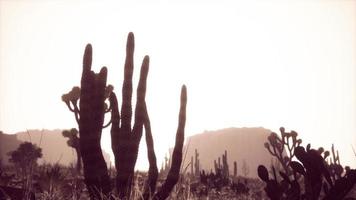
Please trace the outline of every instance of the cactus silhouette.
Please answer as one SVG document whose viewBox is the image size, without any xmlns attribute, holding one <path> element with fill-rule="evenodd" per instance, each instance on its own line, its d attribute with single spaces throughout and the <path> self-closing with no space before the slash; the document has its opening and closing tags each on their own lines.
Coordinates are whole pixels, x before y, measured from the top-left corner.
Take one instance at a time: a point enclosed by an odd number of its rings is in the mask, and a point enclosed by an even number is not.
<svg viewBox="0 0 356 200">
<path fill-rule="evenodd" d="M 200 165 L 199 154 L 197 149 L 195 149 L 195 160 L 194 164 L 195 172 L 194 171 L 195 176 L 198 176 L 200 173 Z"/>
<path fill-rule="evenodd" d="M 87 188 L 92 199 L 96 199 L 101 198 L 102 194 L 108 196 L 111 191 L 111 186 L 106 164 L 102 152 L 100 145 L 100 142 L 104 120 L 105 108 L 105 92 L 107 76 L 107 71 L 106 67 L 101 68 L 100 72 L 96 74 L 91 70 L 92 56 L 92 47 L 89 43 L 85 49 L 83 61 L 83 69 L 81 81 L 81 85 L 79 115 L 79 119 L 80 151 L 82 156 L 85 181 Z"/>
<path fill-rule="evenodd" d="M 128 36 L 126 50 L 126 58 L 124 70 L 124 80 L 122 90 L 122 100 L 121 113 L 120 115 L 116 96 L 114 91 L 110 97 L 110 101 L 112 108 L 112 125 L 111 129 L 112 149 L 115 156 L 115 165 L 117 170 L 116 183 L 116 187 L 118 191 L 119 198 L 130 197 L 131 188 L 134 172 L 134 166 L 135 166 L 138 154 L 138 149 L 142 134 L 144 121 L 146 117 L 145 106 L 146 82 L 148 73 L 149 63 L 149 57 L 145 56 L 142 64 L 137 91 L 137 100 L 136 104 L 133 129 L 131 126 L 132 112 L 132 107 L 131 103 L 132 97 L 132 84 L 133 68 L 134 40 L 134 36 L 131 32 Z"/>
<path fill-rule="evenodd" d="M 222 168 L 223 172 L 223 176 L 227 178 L 229 178 L 229 171 L 228 160 L 227 155 L 227 151 L 226 149 L 223 155 L 222 154 L 223 166 Z"/>
<path fill-rule="evenodd" d="M 178 126 L 176 134 L 175 145 L 173 150 L 171 167 L 169 171 L 166 179 L 161 188 L 153 195 L 153 199 L 162 200 L 167 198 L 172 190 L 174 186 L 178 181 L 179 178 L 180 168 L 182 161 L 184 138 L 184 132 L 186 117 L 187 92 L 186 86 L 183 85 L 181 90 L 180 103 L 180 109 L 179 113 Z"/>
<path fill-rule="evenodd" d="M 124 70 L 124 78 L 122 90 L 122 99 L 121 114 L 119 111 L 118 103 L 116 95 L 111 85 L 106 86 L 107 74 L 107 70 L 104 66 L 97 75 L 91 70 L 92 54 L 92 48 L 89 43 L 85 49 L 83 61 L 83 69 L 81 81 L 81 87 L 76 87 L 70 92 L 62 96 L 62 100 L 66 103 L 69 109 L 74 113 L 79 126 L 79 145 L 83 163 L 85 183 L 88 189 L 91 199 L 100 199 L 111 196 L 112 188 L 106 164 L 103 157 L 100 142 L 102 129 L 111 124 L 111 135 L 112 149 L 115 157 L 116 177 L 116 189 L 120 199 L 130 199 L 131 186 L 133 181 L 134 173 L 134 169 L 138 154 L 139 145 L 143 132 L 143 127 L 145 127 L 145 133 L 149 164 L 148 179 L 145 184 L 144 199 L 166 199 L 179 179 L 179 174 L 182 161 L 182 152 L 184 140 L 184 132 L 186 116 L 187 91 L 184 85 L 181 90 L 180 109 L 176 136 L 176 140 L 172 157 L 172 164 L 165 181 L 160 189 L 156 192 L 156 185 L 158 173 L 150 122 L 145 100 L 146 90 L 146 83 L 149 67 L 149 57 L 145 56 L 141 68 L 140 77 L 137 89 L 137 99 L 134 116 L 134 123 L 131 127 L 132 113 L 132 107 L 131 103 L 132 97 L 133 57 L 134 51 L 134 37 L 133 33 L 129 33 L 127 41 L 126 52 L 126 58 Z M 104 125 L 104 115 L 111 111 L 111 118 L 108 124 Z M 105 103 L 106 99 L 109 99 L 109 106 Z"/>
<path fill-rule="evenodd" d="M 82 160 L 80 150 L 79 140 L 78 133 L 79 133 L 77 129 L 73 128 L 69 130 L 66 130 L 62 131 L 62 134 L 63 136 L 68 138 L 67 143 L 67 145 L 75 149 L 77 157 L 77 161 L 76 166 L 77 171 L 80 172 L 82 168 Z"/>
<path fill-rule="evenodd" d="M 279 174 L 282 179 L 279 183 L 275 169 L 272 165 L 272 178 L 269 177 L 268 171 L 265 166 L 261 165 L 258 168 L 258 175 L 266 184 L 265 190 L 269 198 L 273 200 L 286 199 L 291 199 L 295 200 L 302 199 L 315 200 L 321 197 L 328 200 L 334 199 L 336 200 L 343 199 L 356 183 L 356 170 L 352 170 L 347 167 L 346 174 L 342 177 L 343 168 L 340 164 L 338 152 L 335 154 L 334 146 L 332 146 L 332 150 L 333 158 L 328 165 L 327 158 L 330 154 L 329 151 L 325 151 L 322 147 L 317 150 L 316 149 L 312 149 L 309 143 L 306 148 L 300 145 L 301 141 L 300 139 L 296 140 L 297 133 L 293 131 L 289 134 L 284 132 L 284 128 L 281 128 L 282 139 L 279 139 L 277 135 L 273 133 L 268 137 L 269 143 L 265 143 L 265 146 L 272 155 L 276 156 L 280 163 L 284 166 L 285 172 L 280 171 Z M 281 159 L 283 150 L 281 145 L 286 145 L 289 152 L 289 157 L 287 156 Z M 288 145 L 288 137 L 292 137 L 292 145 Z M 300 186 L 300 178 L 302 178 L 304 183 L 303 187 Z M 297 158 L 299 162 L 290 160 L 294 156 Z M 302 192 L 301 188 L 305 190 Z M 323 188 L 323 193 L 321 192 Z"/>
</svg>

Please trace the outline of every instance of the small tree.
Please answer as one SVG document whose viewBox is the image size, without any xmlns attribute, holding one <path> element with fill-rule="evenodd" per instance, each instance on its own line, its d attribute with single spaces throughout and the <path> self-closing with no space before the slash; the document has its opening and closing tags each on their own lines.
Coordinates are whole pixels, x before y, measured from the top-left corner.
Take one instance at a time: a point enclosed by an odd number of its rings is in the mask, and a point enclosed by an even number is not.
<svg viewBox="0 0 356 200">
<path fill-rule="evenodd" d="M 42 149 L 36 146 L 36 145 L 29 142 L 24 142 L 19 145 L 19 147 L 14 151 L 8 152 L 9 158 L 10 156 L 9 161 L 14 164 L 16 168 L 20 169 L 22 178 L 24 178 L 26 182 L 23 184 L 24 188 L 28 188 L 32 186 L 30 186 L 32 176 L 33 168 L 37 163 L 37 159 L 42 157 Z"/>
<path fill-rule="evenodd" d="M 73 128 L 69 130 L 66 130 L 62 131 L 62 133 L 63 137 L 67 137 L 68 138 L 67 143 L 67 145 L 75 149 L 77 157 L 77 161 L 76 168 L 79 174 L 82 168 L 82 159 L 80 149 L 78 133 L 79 133 L 77 129 Z"/>
</svg>

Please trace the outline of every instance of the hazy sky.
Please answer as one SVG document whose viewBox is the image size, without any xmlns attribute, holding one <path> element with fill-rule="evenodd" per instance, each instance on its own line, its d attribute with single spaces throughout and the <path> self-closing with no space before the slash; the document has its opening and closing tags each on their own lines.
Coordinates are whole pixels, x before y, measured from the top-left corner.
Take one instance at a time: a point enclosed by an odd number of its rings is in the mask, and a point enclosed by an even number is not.
<svg viewBox="0 0 356 200">
<path fill-rule="evenodd" d="M 0 130 L 9 133 L 37 128 L 68 128 L 77 127 L 74 117 L 61 100 L 61 95 L 80 83 L 84 47 L 88 43 L 93 44 L 93 69 L 97 71 L 103 66 L 108 66 L 108 83 L 113 84 L 117 93 L 121 93 L 126 38 L 129 31 L 135 32 L 136 45 L 135 49 L 136 77 L 144 55 L 150 55 L 150 68 L 146 98 L 151 119 L 157 154 L 160 163 L 169 146 L 173 146 L 177 124 L 180 87 L 186 83 L 188 90 L 188 102 L 186 132 L 188 136 L 207 130 L 213 130 L 230 127 L 251 127 L 262 126 L 277 132 L 280 126 L 297 131 L 305 143 L 311 142 L 314 147 L 324 146 L 328 150 L 333 142 L 340 151 L 342 163 L 356 167 L 356 160 L 350 145 L 356 146 L 356 1 L 325 1 L 234 1 L 184 1 L 152 1 L 144 3 L 136 1 L 127 2 L 77 1 L 0 1 Z M 142 147 L 138 162 L 140 168 L 147 167 L 146 154 Z M 110 151 L 109 132 L 106 128 L 102 144 L 106 150 Z"/>
</svg>

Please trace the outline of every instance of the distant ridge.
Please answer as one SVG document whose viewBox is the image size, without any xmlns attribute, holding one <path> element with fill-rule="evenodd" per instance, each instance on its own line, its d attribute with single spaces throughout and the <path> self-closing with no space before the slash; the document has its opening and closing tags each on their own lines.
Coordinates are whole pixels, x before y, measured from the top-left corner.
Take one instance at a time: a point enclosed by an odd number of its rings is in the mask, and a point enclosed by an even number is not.
<svg viewBox="0 0 356 200">
<path fill-rule="evenodd" d="M 263 164 L 270 167 L 272 157 L 265 148 L 264 144 L 267 140 L 267 138 L 271 131 L 262 127 L 257 127 L 249 128 L 243 127 L 245 128 L 229 128 L 212 131 L 208 131 L 188 137 L 186 141 L 186 146 L 189 142 L 189 145 L 186 158 L 183 166 L 186 167 L 191 160 L 191 156 L 195 156 L 195 149 L 197 149 L 199 153 L 200 164 L 203 169 L 210 171 L 212 169 L 214 172 L 214 158 L 217 162 L 218 157 L 221 157 L 225 150 L 227 150 L 230 175 L 233 174 L 233 162 L 237 160 L 237 171 L 238 175 L 242 175 L 242 164 L 244 159 L 249 168 L 249 172 L 248 176 L 253 177 L 257 177 L 257 169 L 258 165 Z M 190 172 L 190 167 L 188 167 L 186 172 Z M 183 153 L 183 160 L 184 158 L 184 151 Z"/>
<path fill-rule="evenodd" d="M 0 134 L 0 157 L 3 163 L 7 163 L 8 158 L 6 154 L 7 152 L 15 150 L 19 145 L 21 143 L 25 141 L 31 142 L 42 148 L 43 157 L 39 161 L 39 163 L 48 163 L 52 164 L 59 163 L 64 165 L 68 165 L 76 162 L 76 155 L 75 150 L 67 146 L 67 138 L 62 137 L 62 129 L 46 130 L 48 129 L 40 130 L 36 129 L 34 130 L 30 130 L 10 135 L 8 134 Z M 105 159 L 108 164 L 109 160 L 109 154 L 103 151 Z"/>
<path fill-rule="evenodd" d="M 7 153 L 14 150 L 18 147 L 21 142 L 22 141 L 18 140 L 15 134 L 11 135 L 7 134 L 4 134 L 4 133 L 0 131 L 0 157 L 1 161 L 3 164 L 7 164 L 8 162 L 8 158 Z"/>
</svg>

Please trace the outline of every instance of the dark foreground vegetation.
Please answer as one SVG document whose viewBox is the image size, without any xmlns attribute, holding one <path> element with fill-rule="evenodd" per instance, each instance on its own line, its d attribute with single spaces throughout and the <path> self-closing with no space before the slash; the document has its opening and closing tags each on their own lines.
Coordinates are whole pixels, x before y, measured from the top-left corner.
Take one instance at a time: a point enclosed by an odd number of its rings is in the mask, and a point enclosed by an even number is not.
<svg viewBox="0 0 356 200">
<path fill-rule="evenodd" d="M 130 33 L 127 40 L 126 57 L 122 90 L 122 103 L 120 112 L 117 98 L 112 85 L 107 85 L 107 70 L 104 66 L 97 75 L 91 70 L 92 54 L 92 48 L 89 43 L 85 49 L 83 61 L 83 69 L 80 87 L 75 87 L 68 93 L 63 95 L 62 99 L 73 114 L 78 124 L 79 130 L 71 129 L 62 133 L 68 140 L 67 144 L 75 150 L 77 157 L 77 164 L 72 166 L 48 165 L 38 165 L 36 160 L 42 156 L 41 148 L 27 142 L 21 144 L 18 149 L 9 153 L 11 165 L 0 165 L 0 199 L 142 199 L 146 200 L 179 199 L 286 199 L 298 200 L 303 199 L 309 200 L 322 199 L 355 199 L 356 171 L 340 164 L 338 152 L 332 147 L 330 152 L 323 149 L 313 149 L 309 143 L 305 148 L 295 131 L 288 133 L 281 127 L 281 137 L 274 133 L 269 136 L 265 146 L 267 150 L 274 156 L 276 161 L 268 168 L 262 165 L 258 166 L 258 176 L 262 180 L 247 178 L 249 168 L 245 165 L 242 170 L 245 176 L 237 176 L 237 164 L 234 162 L 232 175 L 228 160 L 228 151 L 223 152 L 221 157 L 211 160 L 214 164 L 214 170 L 206 171 L 200 166 L 198 149 L 187 166 L 181 166 L 185 157 L 183 148 L 187 98 L 187 90 L 184 85 L 181 90 L 180 106 L 176 136 L 174 148 L 169 160 L 162 169 L 158 171 L 150 121 L 145 100 L 146 90 L 146 83 L 149 67 L 149 56 L 145 57 L 142 63 L 136 98 L 136 104 L 134 113 L 131 106 L 132 96 L 133 59 L 134 49 L 134 35 Z M 111 136 L 112 148 L 115 158 L 115 168 L 108 168 L 104 160 L 100 143 L 102 130 L 111 126 Z M 139 146 L 144 131 L 145 135 L 149 165 L 148 172 L 134 172 Z M 105 123 L 105 114 L 110 114 L 110 119 Z"/>
<path fill-rule="evenodd" d="M 287 132 L 283 127 L 279 129 L 282 137 L 278 137 L 276 133 L 271 133 L 265 145 L 266 149 L 277 158 L 277 166 L 271 166 L 270 173 L 264 165 L 258 166 L 258 175 L 266 184 L 265 191 L 270 199 L 306 199 L 310 200 L 319 199 L 331 200 L 344 199 L 356 199 L 356 194 L 354 190 L 356 180 L 356 170 L 347 166 L 343 167 L 340 163 L 339 153 L 334 148 L 333 144 L 331 148 L 331 153 L 323 148 L 313 149 L 309 143 L 306 147 L 301 146 L 302 140 L 298 139 L 298 135 L 295 131 Z"/>
</svg>

